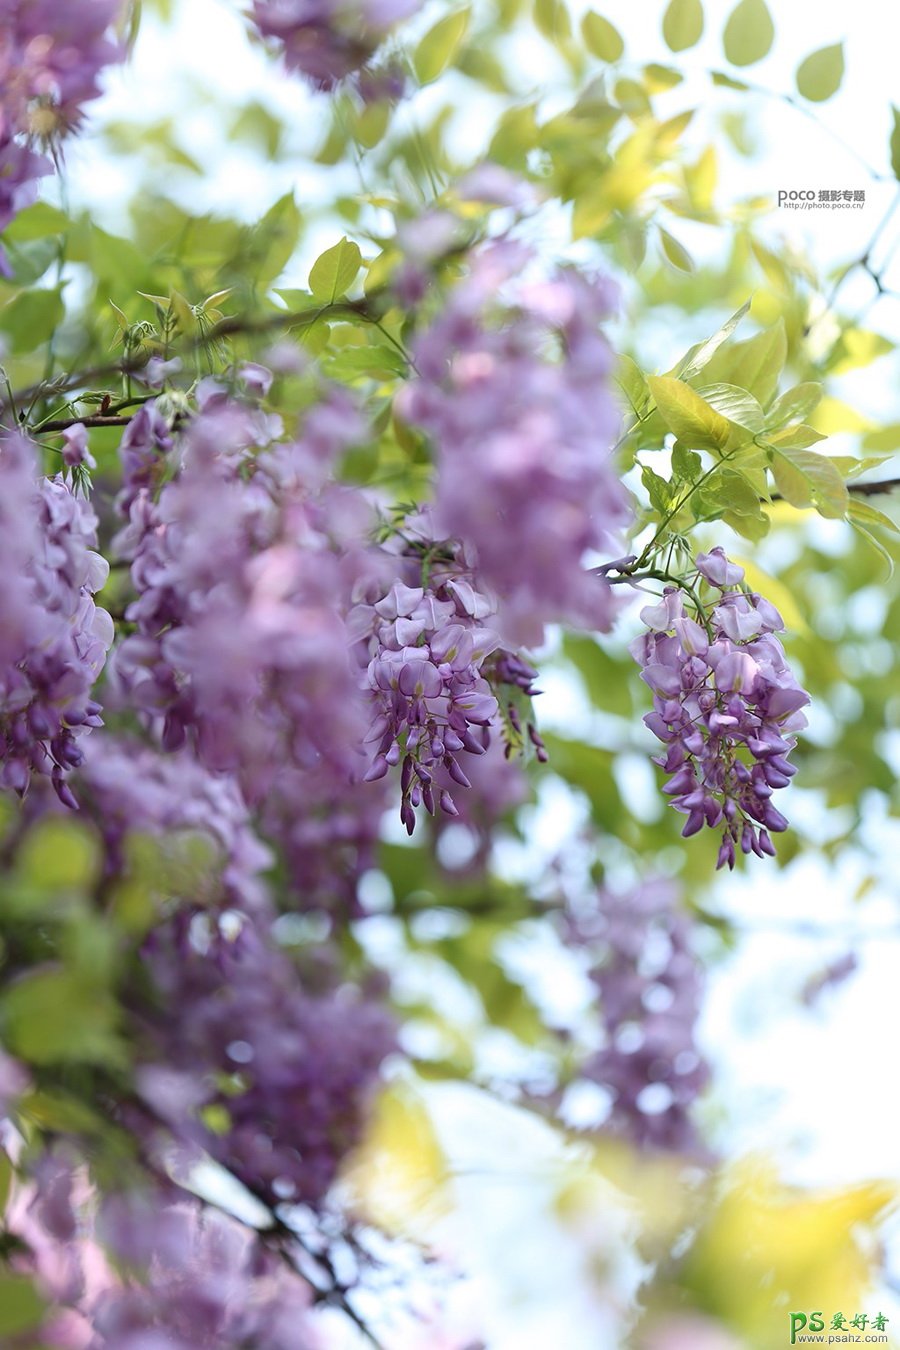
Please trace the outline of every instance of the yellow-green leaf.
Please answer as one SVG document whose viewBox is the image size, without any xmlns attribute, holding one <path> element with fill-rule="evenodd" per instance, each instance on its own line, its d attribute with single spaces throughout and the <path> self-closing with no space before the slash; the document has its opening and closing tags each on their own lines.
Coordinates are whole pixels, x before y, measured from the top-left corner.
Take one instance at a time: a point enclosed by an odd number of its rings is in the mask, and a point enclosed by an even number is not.
<svg viewBox="0 0 900 1350">
<path fill-rule="evenodd" d="M 312 266 L 309 276 L 309 285 L 312 295 L 318 300 L 330 303 L 344 295 L 355 279 L 361 265 L 361 254 L 358 245 L 344 237 L 338 243 L 323 253 Z"/>
<path fill-rule="evenodd" d="M 844 72 L 843 43 L 838 43 L 818 50 L 809 55 L 798 68 L 796 74 L 796 82 L 798 90 L 803 97 L 810 101 L 819 102 L 825 101 L 834 95 L 840 86 Z"/>
<path fill-rule="evenodd" d="M 778 398 L 767 416 L 767 426 L 772 427 L 782 427 L 789 423 L 806 418 L 818 405 L 822 397 L 822 386 L 814 382 L 804 382 L 791 388 Z"/>
<path fill-rule="evenodd" d="M 710 383 L 732 383 L 753 394 L 764 407 L 775 393 L 787 353 L 787 341 L 783 321 L 779 319 L 776 324 L 747 340 L 719 349 L 708 364 L 704 375 Z"/>
<path fill-rule="evenodd" d="M 614 62 L 620 59 L 624 51 L 624 42 L 618 30 L 604 17 L 589 9 L 582 19 L 581 30 L 585 44 L 590 52 L 605 62 Z"/>
<path fill-rule="evenodd" d="M 732 429 L 730 422 L 713 408 L 691 387 L 678 379 L 650 376 L 648 380 L 648 385 L 661 415 L 668 428 L 687 448 L 721 450 L 728 440 Z"/>
<path fill-rule="evenodd" d="M 463 42 L 469 27 L 470 13 L 468 7 L 447 15 L 437 22 L 421 40 L 413 56 L 413 66 L 420 84 L 427 84 L 437 79 L 451 63 Z"/>
<path fill-rule="evenodd" d="M 756 63 L 768 54 L 774 39 L 774 26 L 765 0 L 741 0 L 728 18 L 723 37 L 725 56 L 734 66 L 743 67 Z"/>
<path fill-rule="evenodd" d="M 45 1306 L 35 1287 L 27 1276 L 5 1271 L 0 1278 L 0 1331 L 4 1336 L 14 1336 L 36 1327 L 41 1321 L 45 1312 Z"/>
<path fill-rule="evenodd" d="M 663 252 L 670 263 L 679 270 L 690 273 L 694 271 L 694 262 L 690 255 L 681 243 L 660 225 L 659 231 Z"/>
<path fill-rule="evenodd" d="M 675 377 L 688 380 L 703 369 L 726 340 L 730 337 L 750 308 L 751 301 L 748 300 L 709 338 L 691 347 L 671 373 Z"/>
<path fill-rule="evenodd" d="M 679 52 L 695 45 L 702 35 L 704 24 L 704 16 L 701 0 L 671 0 L 663 17 L 662 31 L 667 45 L 674 52 Z"/>
<path fill-rule="evenodd" d="M 840 519 L 846 515 L 849 507 L 849 496 L 846 486 L 837 469 L 826 457 L 806 449 L 773 445 L 771 466 L 776 485 L 783 498 L 791 505 L 801 509 L 813 506 L 826 518 Z"/>
<path fill-rule="evenodd" d="M 545 37 L 556 45 L 568 41 L 572 32 L 569 12 L 564 0 L 534 0 L 534 17 L 536 26 Z"/>
<path fill-rule="evenodd" d="M 900 110 L 892 106 L 893 120 L 893 126 L 890 141 L 890 151 L 891 165 L 895 178 L 900 179 Z"/>
</svg>

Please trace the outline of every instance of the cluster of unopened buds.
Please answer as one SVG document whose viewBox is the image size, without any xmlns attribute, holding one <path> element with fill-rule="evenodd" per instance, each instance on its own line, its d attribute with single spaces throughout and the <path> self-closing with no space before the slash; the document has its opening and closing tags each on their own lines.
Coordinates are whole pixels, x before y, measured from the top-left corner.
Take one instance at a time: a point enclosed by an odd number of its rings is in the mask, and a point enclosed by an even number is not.
<svg viewBox="0 0 900 1350">
<path fill-rule="evenodd" d="M 643 667 L 642 677 L 654 693 L 654 710 L 643 719 L 667 749 L 655 762 L 672 775 L 664 787 L 676 809 L 688 816 L 682 832 L 686 838 L 706 827 L 724 827 L 717 865 L 733 868 L 737 852 L 775 855 L 770 833 L 784 831 L 788 822 L 772 803 L 774 790 L 787 786 L 795 771 L 787 758 L 796 743 L 793 733 L 807 724 L 802 709 L 810 697 L 797 683 L 776 633 L 785 627 L 777 609 L 761 595 L 741 589 L 744 569 L 729 561 L 720 547 L 695 558 L 698 584 L 707 583 L 713 596 L 704 603 L 689 584 L 689 595 L 696 605 L 695 618 L 685 612 L 685 591 L 676 586 L 667 588 L 659 604 L 643 608 L 640 616 L 650 631 L 632 642 L 630 652 Z"/>
</svg>

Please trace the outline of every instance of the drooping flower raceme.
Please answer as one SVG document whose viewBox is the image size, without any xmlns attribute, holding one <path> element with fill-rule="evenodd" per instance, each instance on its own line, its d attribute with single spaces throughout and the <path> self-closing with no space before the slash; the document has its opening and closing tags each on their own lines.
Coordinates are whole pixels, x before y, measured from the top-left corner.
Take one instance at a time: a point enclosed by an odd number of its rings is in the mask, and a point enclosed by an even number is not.
<svg viewBox="0 0 900 1350">
<path fill-rule="evenodd" d="M 317 989 L 315 975 L 303 983 L 297 968 L 257 921 L 242 919 L 236 932 L 217 918 L 183 911 L 149 938 L 144 959 L 159 996 L 158 1006 L 143 1009 L 148 1060 L 138 1071 L 139 1090 L 156 1117 L 186 1144 L 200 1145 L 269 1205 L 290 1201 L 319 1205 L 334 1180 L 340 1162 L 359 1141 L 382 1061 L 396 1047 L 392 1021 L 380 1004 L 347 987 Z M 215 1129 L 210 1128 L 211 1107 L 216 1111 Z M 171 1007 L 179 1008 L 178 1021 L 171 1019 Z"/>
<path fill-rule="evenodd" d="M 126 463 L 132 468 L 122 505 L 128 504 L 129 522 L 118 538 L 118 548 L 132 563 L 131 574 L 138 596 L 126 613 L 138 630 L 118 648 L 111 668 L 119 698 L 144 712 L 157 725 L 166 750 L 191 742 L 207 768 L 236 775 L 247 800 L 255 806 L 270 790 L 281 766 L 336 773 L 346 781 L 360 761 L 359 696 L 349 660 L 342 616 L 353 560 L 370 521 L 370 509 L 353 489 L 314 490 L 323 460 L 336 455 L 359 434 L 358 414 L 339 398 L 311 410 L 299 442 L 269 446 L 273 430 L 262 412 L 212 392 L 180 440 L 181 465 L 154 500 L 151 484 L 161 473 L 156 461 L 167 449 L 159 427 L 148 420 L 141 445 L 129 440 Z"/>
<path fill-rule="evenodd" d="M 78 738 L 100 723 L 100 706 L 91 695 L 115 632 L 110 614 L 95 605 L 94 594 L 103 587 L 110 569 L 96 551 L 96 519 L 89 505 L 71 492 L 61 479 L 37 478 L 34 450 L 20 435 L 0 437 L 0 562 L 7 581 L 0 597 L 0 784 L 24 796 L 34 774 L 48 776 L 65 805 L 76 805 L 66 778 L 84 757 Z"/>
<path fill-rule="evenodd" d="M 694 618 L 685 613 L 684 592 L 669 587 L 658 605 L 645 607 L 640 616 L 651 632 L 637 638 L 629 647 L 654 695 L 654 710 L 643 720 L 668 749 L 657 761 L 671 776 L 665 786 L 675 808 L 688 816 L 682 834 L 689 837 L 706 826 L 724 829 L 717 865 L 733 867 L 737 852 L 775 855 L 770 833 L 784 830 L 788 823 L 771 801 L 774 790 L 787 786 L 795 771 L 787 758 L 797 742 L 793 734 L 807 723 L 802 710 L 810 696 L 798 685 L 776 633 L 785 627 L 777 610 L 763 597 L 738 589 L 745 573 L 718 548 L 696 557 L 697 572 L 713 591 L 713 600 Z"/>
<path fill-rule="evenodd" d="M 120 7 L 120 0 L 68 0 L 63 4 L 55 0 L 0 0 L 0 233 L 18 212 L 34 200 L 37 179 L 53 171 L 50 159 L 31 148 L 32 143 L 58 143 L 61 137 L 79 126 L 84 105 L 99 94 L 98 74 L 107 64 L 120 58 L 121 48 L 108 37 L 108 30 Z M 0 248 L 0 272 L 9 273 L 4 254 Z"/>
<path fill-rule="evenodd" d="M 451 541 L 419 540 L 424 551 L 393 559 L 396 578 L 386 591 L 355 607 L 347 620 L 351 638 L 355 639 L 372 714 L 366 740 L 372 748 L 367 778 L 376 782 L 400 764 L 401 820 L 412 834 L 419 804 L 434 815 L 437 805 L 450 816 L 459 814 L 454 798 L 459 787 L 471 787 L 459 757 L 483 755 L 500 724 L 500 697 L 519 689 L 529 696 L 535 672 L 505 647 L 489 623 L 496 612 L 496 602 L 477 588 L 477 578 L 462 549 Z M 431 521 L 427 512 L 405 522 L 408 532 L 429 531 Z M 541 754 L 544 748 L 532 724 L 528 727 L 532 743 Z M 514 702 L 502 711 L 517 719 Z M 511 731 L 521 736 L 522 727 L 512 724 Z"/>
<path fill-rule="evenodd" d="M 702 967 L 690 944 L 690 923 L 679 903 L 676 889 L 670 882 L 655 879 L 621 895 L 603 890 L 595 903 L 568 918 L 568 940 L 598 956 L 589 973 L 599 997 L 606 1044 L 580 1067 L 579 1077 L 603 1088 L 612 1098 L 610 1114 L 602 1127 L 641 1147 L 691 1154 L 698 1148 L 698 1137 L 689 1110 L 709 1079 L 709 1070 L 694 1041 L 702 991 Z"/>
<path fill-rule="evenodd" d="M 472 253 L 468 275 L 451 292 L 441 313 L 415 344 L 417 375 L 398 400 L 403 416 L 424 428 L 433 441 L 437 469 L 435 515 L 438 531 L 463 541 L 483 582 L 499 597 L 499 629 L 516 644 L 539 645 L 545 622 L 561 622 L 608 631 L 616 609 L 607 580 L 585 570 L 585 557 L 594 550 L 607 552 L 630 517 L 628 498 L 610 452 L 620 420 L 608 383 L 613 358 L 600 326 L 616 302 L 612 283 L 564 266 L 546 280 L 528 283 L 515 279 L 534 260 L 525 246 L 503 240 Z"/>
<path fill-rule="evenodd" d="M 288 68 L 299 71 L 317 88 L 329 89 L 364 66 L 392 27 L 415 12 L 421 6 L 421 0 L 254 0 L 251 16 L 252 22 L 263 37 L 277 40 L 282 46 L 284 60 Z"/>
<path fill-rule="evenodd" d="M 311 1299 L 307 1284 L 245 1227 L 161 1181 L 154 1188 L 96 1195 L 89 1183 L 87 1171 L 61 1150 L 44 1154 L 31 1164 L 31 1181 L 14 1180 L 4 1219 L 9 1265 L 16 1276 L 29 1279 L 48 1305 L 38 1327 L 4 1338 L 11 1350 L 36 1343 L 65 1350 L 212 1350 L 251 1345 L 258 1350 L 311 1350 L 321 1344 L 308 1316 Z"/>
</svg>

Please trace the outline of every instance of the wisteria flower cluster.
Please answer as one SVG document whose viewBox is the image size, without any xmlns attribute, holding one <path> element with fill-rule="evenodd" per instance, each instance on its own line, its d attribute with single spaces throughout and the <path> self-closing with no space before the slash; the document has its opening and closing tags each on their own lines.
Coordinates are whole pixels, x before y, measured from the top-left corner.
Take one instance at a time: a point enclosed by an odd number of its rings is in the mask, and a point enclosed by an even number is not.
<svg viewBox="0 0 900 1350">
<path fill-rule="evenodd" d="M 362 551 L 370 512 L 356 492 L 336 488 L 320 497 L 310 490 L 323 461 L 331 462 L 359 433 L 358 415 L 348 399 L 325 402 L 310 413 L 301 441 L 271 446 L 271 437 L 281 431 L 260 410 L 228 398 L 215 385 L 200 390 L 200 409 L 180 437 L 175 464 L 157 412 L 147 409 L 139 432 L 134 423 L 125 448 L 126 480 L 119 506 L 128 509 L 129 523 L 118 537 L 118 549 L 129 561 L 137 598 L 126 611 L 137 630 L 118 647 L 111 671 L 119 699 L 144 712 L 159 729 L 162 746 L 170 751 L 190 742 L 210 770 L 236 774 L 246 798 L 255 805 L 270 791 L 280 766 L 350 777 L 357 755 L 359 702 L 341 617 L 354 550 Z M 153 481 L 168 472 L 171 477 L 154 497 Z M 347 550 L 339 557 L 336 538 Z"/>
<path fill-rule="evenodd" d="M 365 740 L 372 748 L 366 780 L 379 781 L 394 767 L 400 765 L 401 819 L 410 835 L 413 831 L 420 804 L 433 815 L 437 807 L 450 816 L 459 815 L 453 792 L 471 785 L 459 756 L 484 756 L 493 736 L 502 735 L 499 697 L 503 697 L 508 733 L 523 735 L 516 703 L 503 693 L 520 690 L 530 698 L 536 672 L 503 646 L 497 633 L 483 622 L 496 614 L 496 602 L 473 584 L 477 579 L 463 549 L 448 540 L 435 542 L 429 512 L 403 523 L 420 545 L 395 561 L 400 575 L 380 597 L 354 607 L 348 618 L 349 637 L 356 640 L 372 714 Z M 543 745 L 533 723 L 527 725 L 533 746 L 543 755 Z"/>
<path fill-rule="evenodd" d="M 96 517 L 85 500 L 75 496 L 60 478 L 38 478 L 33 446 L 15 433 L 0 438 L 0 559 L 7 582 L 0 600 L 0 782 L 23 797 L 35 775 L 48 776 L 61 800 L 71 807 L 76 804 L 66 778 L 84 757 L 79 741 L 92 727 L 101 726 L 100 705 L 92 695 L 115 633 L 111 615 L 95 604 L 94 595 L 104 586 L 110 567 L 96 551 Z"/>
<path fill-rule="evenodd" d="M 359 71 L 368 62 L 392 27 L 418 10 L 422 0 L 255 0 L 250 19 L 263 38 L 273 39 L 280 43 L 286 67 L 300 72 L 313 86 L 327 90 Z"/>
<path fill-rule="evenodd" d="M 795 771 L 788 758 L 796 743 L 793 733 L 807 724 L 801 710 L 810 698 L 797 682 L 776 633 L 785 627 L 777 609 L 762 596 L 740 590 L 744 569 L 728 560 L 721 547 L 695 557 L 697 573 L 718 595 L 695 618 L 685 613 L 685 594 L 675 586 L 667 589 L 660 604 L 643 608 L 641 618 L 651 631 L 631 643 L 632 656 L 643 666 L 642 677 L 654 693 L 654 710 L 643 720 L 668 749 L 656 762 L 672 775 L 665 786 L 675 808 L 688 816 L 682 834 L 690 837 L 705 827 L 724 827 L 717 866 L 733 868 L 737 852 L 775 855 L 770 833 L 784 831 L 788 822 L 771 801 L 774 790 L 787 786 Z"/>
<path fill-rule="evenodd" d="M 251 1232 L 226 1215 L 207 1208 L 172 1185 L 99 1197 L 91 1189 L 85 1169 L 60 1150 L 44 1154 L 34 1165 L 30 1182 L 15 1182 L 5 1218 L 10 1268 L 16 1275 L 30 1278 L 49 1306 L 38 1330 L 5 1337 L 9 1350 L 27 1350 L 38 1333 L 42 1344 L 65 1350 L 217 1350 L 223 1346 L 253 1346 L 261 1350 L 312 1350 L 321 1343 L 310 1322 L 310 1291 Z"/>
<path fill-rule="evenodd" d="M 99 74 L 106 65 L 120 58 L 120 48 L 108 37 L 108 30 L 120 8 L 120 0 L 69 0 L 63 5 L 54 0 L 0 0 L 0 233 L 20 211 L 34 200 L 37 180 L 52 171 L 51 160 L 31 147 L 35 143 L 57 145 L 61 137 L 80 126 L 84 104 L 97 96 Z M 8 261 L 0 248 L 0 272 L 9 275 Z"/>
<path fill-rule="evenodd" d="M 526 246 L 505 239 L 474 251 L 466 277 L 452 290 L 441 313 L 414 344 L 417 374 L 400 396 L 403 415 L 425 429 L 433 441 L 436 464 L 435 519 L 438 530 L 465 543 L 482 582 L 499 597 L 499 631 L 515 644 L 539 645 L 545 622 L 567 622 L 601 631 L 610 629 L 616 608 L 607 580 L 586 571 L 585 556 L 609 550 L 631 519 L 629 500 L 611 453 L 620 418 L 608 384 L 613 358 L 600 326 L 615 306 L 615 290 L 608 280 L 563 267 L 546 280 L 524 281 L 520 275 L 533 260 Z"/>
<path fill-rule="evenodd" d="M 226 924 L 183 909 L 170 924 L 155 930 L 144 956 L 160 1000 L 155 1014 L 147 1009 L 147 1053 L 152 1059 L 139 1070 L 141 1093 L 156 1117 L 185 1144 L 202 1147 L 271 1207 L 286 1201 L 320 1205 L 334 1180 L 340 1163 L 359 1140 L 382 1062 L 395 1047 L 395 1028 L 384 1007 L 347 987 L 316 991 L 314 978 L 305 988 L 292 962 L 269 936 L 265 925 L 244 916 L 235 932 Z M 170 1008 L 179 1007 L 179 1021 L 171 1019 Z"/>
<path fill-rule="evenodd" d="M 606 1044 L 580 1067 L 579 1079 L 597 1084 L 612 1097 L 610 1114 L 603 1127 L 621 1135 L 641 1147 L 685 1154 L 695 1153 L 700 1145 L 690 1109 L 709 1080 L 709 1069 L 697 1047 L 694 1034 L 703 990 L 700 961 L 690 944 L 691 924 L 672 883 L 656 879 L 626 893 L 600 892 L 596 905 L 569 916 L 569 940 L 599 956 L 589 975 L 597 991 Z"/>
</svg>

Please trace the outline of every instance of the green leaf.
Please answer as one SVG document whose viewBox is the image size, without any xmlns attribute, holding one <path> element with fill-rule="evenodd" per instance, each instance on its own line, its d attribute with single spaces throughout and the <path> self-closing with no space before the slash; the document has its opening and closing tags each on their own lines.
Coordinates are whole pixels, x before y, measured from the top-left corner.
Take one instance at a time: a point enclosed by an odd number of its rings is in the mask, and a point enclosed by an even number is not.
<svg viewBox="0 0 900 1350">
<path fill-rule="evenodd" d="M 767 427 L 779 428 L 791 422 L 803 419 L 816 408 L 822 397 L 822 385 L 814 382 L 804 382 L 793 387 L 780 396 L 767 415 L 766 422 Z"/>
<path fill-rule="evenodd" d="M 780 429 L 769 434 L 767 442 L 780 448 L 804 449 L 825 439 L 824 435 L 805 423 L 799 423 Z"/>
<path fill-rule="evenodd" d="M 581 30 L 585 44 L 589 51 L 603 61 L 610 63 L 620 59 L 624 51 L 624 42 L 618 30 L 604 17 L 589 9 L 582 19 Z"/>
<path fill-rule="evenodd" d="M 69 217 L 62 211 L 44 202 L 38 202 L 21 211 L 3 233 L 4 243 L 22 243 L 65 232 L 71 225 Z"/>
<path fill-rule="evenodd" d="M 866 525 L 876 526 L 884 529 L 893 535 L 900 535 L 900 526 L 882 511 L 874 507 L 864 498 L 851 494 L 848 514 L 851 519 Z"/>
<path fill-rule="evenodd" d="M 842 42 L 818 50 L 809 55 L 798 68 L 796 74 L 796 84 L 801 95 L 809 101 L 822 102 L 833 96 L 840 86 L 845 68 Z"/>
<path fill-rule="evenodd" d="M 567 634 L 563 640 L 563 655 L 574 664 L 583 680 L 593 704 L 604 711 L 627 717 L 633 715 L 635 687 L 631 679 L 623 678 L 623 663 L 617 661 L 596 641 L 591 637 L 580 634 Z"/>
<path fill-rule="evenodd" d="M 122 1050 L 113 1031 L 117 1010 L 108 993 L 94 980 L 61 968 L 49 969 L 33 969 L 8 987 L 0 1005 L 0 1023 L 5 1041 L 13 1053 L 36 1065 L 71 1062 L 119 1063 Z"/>
<path fill-rule="evenodd" d="M 848 512 L 849 522 L 867 541 L 886 563 L 888 579 L 894 575 L 894 558 L 882 541 L 872 531 L 872 526 L 876 526 L 896 534 L 900 532 L 893 521 L 868 503 L 855 497 L 851 497 Z"/>
<path fill-rule="evenodd" d="M 658 226 L 659 234 L 664 254 L 670 263 L 679 270 L 689 273 L 694 272 L 694 261 L 683 245 L 661 226 Z"/>
<path fill-rule="evenodd" d="M 775 393 L 787 353 L 787 340 L 783 322 L 780 318 L 775 325 L 747 340 L 719 349 L 705 368 L 705 375 L 710 383 L 728 383 L 736 385 L 753 394 L 765 408 Z"/>
<path fill-rule="evenodd" d="M 839 519 L 846 517 L 850 502 L 846 486 L 834 464 L 823 456 L 806 449 L 771 446 L 772 459 L 771 464 L 774 479 L 779 492 L 790 505 L 801 509 L 813 506 L 826 518 Z"/>
<path fill-rule="evenodd" d="M 311 293 L 317 300 L 332 303 L 345 294 L 356 278 L 361 265 L 361 254 L 358 244 L 344 237 L 335 245 L 322 254 L 312 266 L 309 276 L 309 285 Z"/>
<path fill-rule="evenodd" d="M 732 429 L 729 421 L 708 404 L 695 390 L 680 380 L 667 377 L 648 377 L 648 384 L 659 411 L 667 427 L 688 448 L 721 450 L 728 441 Z"/>
<path fill-rule="evenodd" d="M 762 407 L 752 394 L 736 385 L 724 383 L 700 387 L 697 392 L 714 408 L 730 421 L 754 433 L 763 430 L 765 419 Z"/>
<path fill-rule="evenodd" d="M 24 1275 L 9 1273 L 5 1269 L 0 1278 L 0 1334 L 11 1336 L 25 1332 L 36 1327 L 42 1321 L 45 1311 L 45 1305 L 30 1279 Z"/>
<path fill-rule="evenodd" d="M 743 81 L 739 80 L 724 72 L 712 71 L 711 76 L 713 84 L 718 87 L 727 88 L 735 91 L 746 92 L 749 90 L 749 86 Z"/>
<path fill-rule="evenodd" d="M 11 272 L 10 281 L 14 286 L 30 286 L 39 281 L 59 256 L 59 243 L 57 239 L 48 237 L 17 244 L 8 240 L 4 241 Z"/>
<path fill-rule="evenodd" d="M 729 338 L 750 308 L 751 301 L 749 299 L 711 337 L 691 347 L 671 373 L 674 377 L 687 381 L 700 372 L 722 344 Z"/>
<path fill-rule="evenodd" d="M 302 224 L 302 216 L 294 200 L 293 193 L 289 192 L 277 200 L 256 226 L 247 232 L 239 257 L 235 259 L 235 270 L 256 281 L 259 286 L 266 288 L 278 278 L 293 254 L 299 240 Z"/>
<path fill-rule="evenodd" d="M 650 392 L 646 377 L 635 362 L 625 354 L 619 354 L 615 378 L 636 418 L 641 418 L 650 401 Z"/>
<path fill-rule="evenodd" d="M 695 45 L 702 35 L 704 24 L 704 16 L 701 0 L 671 0 L 663 17 L 662 32 L 667 45 L 674 52 L 679 52 Z"/>
<path fill-rule="evenodd" d="M 756 63 L 768 54 L 774 39 L 774 25 L 764 0 L 740 0 L 727 21 L 723 36 L 723 44 L 726 57 L 734 66 L 743 67 Z"/>
<path fill-rule="evenodd" d="M 534 19 L 537 27 L 544 37 L 558 46 L 568 41 L 572 35 L 570 15 L 565 0 L 534 0 Z"/>
<path fill-rule="evenodd" d="M 891 167 L 895 177 L 900 181 L 900 110 L 892 106 L 893 120 L 893 126 L 890 141 L 890 151 Z"/>
<path fill-rule="evenodd" d="M 643 81 L 648 91 L 652 94 L 671 89 L 680 84 L 684 78 L 681 73 L 670 67 L 654 63 L 649 63 L 643 67 Z"/>
<path fill-rule="evenodd" d="M 465 8 L 447 15 L 438 21 L 420 41 L 413 56 L 413 65 L 417 79 L 423 86 L 437 79 L 452 62 L 466 36 L 470 20 L 470 10 Z"/>
<path fill-rule="evenodd" d="M 64 317 L 64 307 L 60 288 L 47 289 L 30 289 L 17 294 L 0 311 L 0 330 L 8 335 L 12 352 L 17 354 L 36 350 L 52 336 Z"/>
</svg>

